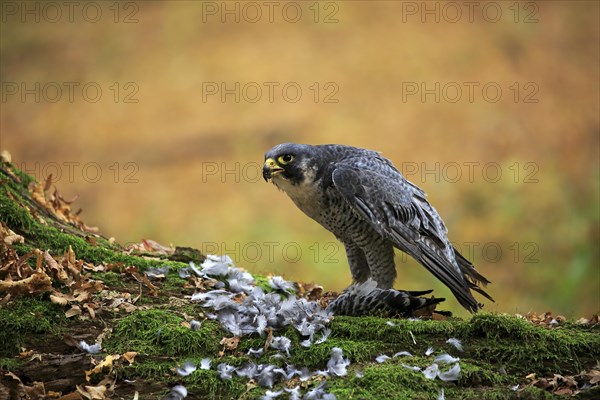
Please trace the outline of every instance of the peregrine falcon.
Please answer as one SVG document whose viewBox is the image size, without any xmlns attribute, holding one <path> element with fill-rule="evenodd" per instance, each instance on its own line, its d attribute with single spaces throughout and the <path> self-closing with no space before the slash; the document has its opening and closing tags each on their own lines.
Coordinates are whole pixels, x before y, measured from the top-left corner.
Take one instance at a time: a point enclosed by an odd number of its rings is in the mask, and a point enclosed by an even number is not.
<svg viewBox="0 0 600 400">
<path fill-rule="evenodd" d="M 312 145 L 288 143 L 275 146 L 266 153 L 263 169 L 263 176 L 266 181 L 270 181 L 287 194 L 300 210 L 334 234 L 344 244 L 353 280 L 358 284 L 373 279 L 378 289 L 392 289 L 396 274 L 394 259 L 394 247 L 399 249 L 414 258 L 449 288 L 462 306 L 470 312 L 475 312 L 483 306 L 476 301 L 471 292 L 475 291 L 494 301 L 479 285 L 485 286 L 489 281 L 475 270 L 473 265 L 454 248 L 447 237 L 447 230 L 437 211 L 428 203 L 425 192 L 404 178 L 392 162 L 375 151 L 338 144 Z"/>
</svg>

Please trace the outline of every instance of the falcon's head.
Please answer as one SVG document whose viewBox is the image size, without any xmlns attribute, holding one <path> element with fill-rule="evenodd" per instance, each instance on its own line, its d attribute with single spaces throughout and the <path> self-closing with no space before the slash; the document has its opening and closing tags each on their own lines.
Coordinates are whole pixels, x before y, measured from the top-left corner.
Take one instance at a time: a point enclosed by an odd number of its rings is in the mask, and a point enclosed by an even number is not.
<svg viewBox="0 0 600 400">
<path fill-rule="evenodd" d="M 314 182 L 318 166 L 318 155 L 317 147 L 303 144 L 286 143 L 275 146 L 265 154 L 265 162 L 263 168 L 263 176 L 266 182 L 271 181 L 281 189 L 291 185 L 296 186 Z"/>
</svg>

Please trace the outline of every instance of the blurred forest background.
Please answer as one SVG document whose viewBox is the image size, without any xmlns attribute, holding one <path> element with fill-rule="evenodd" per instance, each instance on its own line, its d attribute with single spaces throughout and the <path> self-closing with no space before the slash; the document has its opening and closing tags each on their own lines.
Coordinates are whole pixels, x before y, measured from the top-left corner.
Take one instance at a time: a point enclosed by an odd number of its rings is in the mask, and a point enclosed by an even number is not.
<svg viewBox="0 0 600 400">
<path fill-rule="evenodd" d="M 0 79 L 2 87 L 0 148 L 10 151 L 15 164 L 41 180 L 50 172 L 64 198 L 79 197 L 75 205 L 83 208 L 82 220 L 124 244 L 149 239 L 230 255 L 236 263 L 252 272 L 281 274 L 289 279 L 322 284 L 327 290 L 341 290 L 351 281 L 344 252 L 333 236 L 299 212 L 286 196 L 261 180 L 260 171 L 264 152 L 279 142 L 340 143 L 380 150 L 425 191 L 448 225 L 450 238 L 493 283 L 488 290 L 497 303 L 486 303 L 486 310 L 506 312 L 552 311 L 576 318 L 600 311 L 599 162 L 599 3 L 595 1 L 507 2 L 404 2 L 396 1 L 203 2 L 199 1 L 81 2 L 69 7 L 60 2 L 9 2 L 2 2 Z M 452 297 L 448 290 L 416 263 L 398 254 L 398 289 L 435 289 L 438 296 Z M 463 315 L 456 301 L 449 299 L 444 306 Z"/>
</svg>

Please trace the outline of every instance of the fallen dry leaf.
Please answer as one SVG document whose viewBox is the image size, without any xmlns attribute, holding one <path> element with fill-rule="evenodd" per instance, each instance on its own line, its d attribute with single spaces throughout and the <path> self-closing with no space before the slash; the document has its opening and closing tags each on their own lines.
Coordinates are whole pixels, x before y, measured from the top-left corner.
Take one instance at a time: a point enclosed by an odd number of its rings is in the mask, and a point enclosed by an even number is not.
<svg viewBox="0 0 600 400">
<path fill-rule="evenodd" d="M 12 157 L 9 151 L 5 150 L 2 150 L 0 153 L 0 162 L 5 163 L 11 163 L 12 161 Z"/>
<path fill-rule="evenodd" d="M 315 300 L 321 296 L 324 289 L 321 285 L 302 283 L 297 283 L 299 294 L 300 296 L 308 299 L 309 300 Z"/>
<path fill-rule="evenodd" d="M 43 293 L 52 289 L 52 280 L 45 272 L 36 272 L 27 278 L 15 281 L 10 281 L 6 279 L 0 282 L 0 292 L 7 292 L 13 295 L 32 294 Z"/>
<path fill-rule="evenodd" d="M 107 388 L 104 386 L 89 386 L 77 385 L 76 388 L 79 393 L 86 398 L 90 400 L 101 400 L 106 399 L 107 392 Z"/>
<path fill-rule="evenodd" d="M 56 304 L 63 305 L 67 305 L 69 301 L 68 297 L 73 297 L 59 292 L 53 291 L 51 295 L 50 293 L 50 298 L 51 302 Z"/>
<path fill-rule="evenodd" d="M 148 253 L 156 255 L 169 255 L 174 253 L 175 249 L 171 246 L 165 246 L 153 240 L 147 240 L 143 239 L 141 243 L 132 244 L 128 245 L 125 249 L 128 254 L 135 253 Z"/>
<path fill-rule="evenodd" d="M 225 337 L 221 339 L 220 344 L 224 346 L 226 350 L 235 350 L 238 346 L 240 341 L 240 337 L 236 337 L 228 338 Z"/>
<path fill-rule="evenodd" d="M 272 343 L 273 335 L 273 329 L 270 327 L 269 326 L 266 330 L 267 334 L 267 337 L 265 342 L 264 349 L 265 352 L 268 351 L 271 341 Z"/>
<path fill-rule="evenodd" d="M 3 379 L 3 385 L 0 385 L 1 388 L 5 385 L 11 389 L 12 398 L 23 399 L 41 399 L 46 397 L 45 388 L 43 382 L 33 382 L 33 385 L 28 386 L 23 383 L 20 378 L 11 372 L 7 371 L 4 374 L 4 378 L 9 378 L 12 380 L 10 381 Z"/>
<path fill-rule="evenodd" d="M 45 251 L 43 255 L 44 260 L 54 274 L 55 277 L 61 282 L 65 283 L 69 281 L 69 277 L 64 269 L 62 265 L 61 265 L 50 255 L 48 251 Z"/>
<path fill-rule="evenodd" d="M 24 390 L 28 397 L 28 398 L 33 399 L 41 399 L 46 398 L 46 394 L 45 387 L 43 382 L 39 382 L 35 381 L 31 386 L 28 386 L 24 385 Z"/>
<path fill-rule="evenodd" d="M 150 295 L 154 297 L 158 296 L 158 294 L 159 288 L 152 283 L 146 275 L 143 275 L 137 272 L 137 268 L 133 267 L 128 267 L 126 270 L 135 280 L 145 285 L 150 291 Z"/>
<path fill-rule="evenodd" d="M 11 245 L 15 243 L 24 243 L 24 237 L 20 235 L 16 234 L 12 234 L 4 237 L 4 239 L 3 239 L 5 244 Z"/>
<path fill-rule="evenodd" d="M 89 382 L 91 375 L 101 373 L 103 372 L 105 368 L 109 370 L 105 372 L 109 374 L 112 370 L 113 366 L 113 361 L 115 357 L 116 356 L 110 355 L 108 355 L 108 356 L 92 369 L 90 370 L 85 370 L 86 380 Z"/>
<path fill-rule="evenodd" d="M 72 305 L 70 309 L 65 312 L 65 316 L 68 318 L 72 318 L 70 317 L 81 315 L 82 312 L 80 307 L 76 305 Z"/>
<path fill-rule="evenodd" d="M 83 398 L 80 393 L 76 391 L 62 396 L 57 399 L 59 400 L 83 400 Z"/>
<path fill-rule="evenodd" d="M 92 319 L 95 319 L 96 315 L 94 308 L 96 307 L 96 305 L 92 303 L 85 303 L 84 305 L 83 303 L 83 308 L 87 310 L 88 312 L 88 313 Z"/>
<path fill-rule="evenodd" d="M 600 382 L 600 371 L 596 370 L 592 370 L 588 373 L 587 374 L 590 380 L 589 383 L 592 385 L 594 385 Z"/>
<path fill-rule="evenodd" d="M 121 355 L 129 364 L 133 364 L 134 362 L 134 360 L 138 353 L 133 351 L 131 351 L 129 352 L 124 353 Z"/>
<path fill-rule="evenodd" d="M 79 348 L 79 341 L 74 338 L 71 334 L 66 333 L 64 334 L 63 335 L 63 340 L 65 343 L 66 344 L 71 347 Z"/>
<path fill-rule="evenodd" d="M 34 354 L 34 350 L 30 350 L 26 351 L 25 350 L 19 353 L 19 358 L 26 358 Z"/>
</svg>

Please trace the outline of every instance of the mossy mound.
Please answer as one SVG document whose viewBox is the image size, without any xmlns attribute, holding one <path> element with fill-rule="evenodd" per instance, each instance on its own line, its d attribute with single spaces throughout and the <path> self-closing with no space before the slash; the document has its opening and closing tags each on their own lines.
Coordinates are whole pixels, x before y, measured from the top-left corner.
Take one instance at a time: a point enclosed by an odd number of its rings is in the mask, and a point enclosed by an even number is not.
<svg viewBox="0 0 600 400">
<path fill-rule="evenodd" d="M 32 198 L 30 187 L 34 180 L 4 162 L 0 171 L 0 221 L 9 229 L 24 238 L 24 243 L 3 244 L 2 253 L 6 260 L 12 250 L 27 263 L 33 269 L 40 267 L 31 253 L 38 249 L 58 258 L 70 251 L 91 269 L 82 272 L 90 279 L 102 282 L 102 289 L 80 304 L 84 312 L 69 316 L 65 314 L 75 303 L 57 304 L 47 292 L 30 295 L 23 293 L 8 299 L 3 292 L 0 313 L 0 364 L 4 377 L 0 386 L 14 387 L 14 379 L 5 374 L 9 371 L 19 378 L 24 388 L 36 381 L 44 382 L 47 389 L 67 393 L 76 391 L 75 385 L 97 385 L 107 376 L 116 381 L 113 397 L 131 397 L 136 391 L 141 399 L 163 398 L 176 383 L 186 385 L 190 398 L 261 398 L 266 389 L 236 375 L 230 380 L 220 379 L 215 367 L 219 362 L 237 366 L 249 361 L 284 366 L 290 364 L 315 370 L 324 369 L 333 348 L 338 346 L 351 361 L 347 376 L 328 379 L 328 391 L 341 399 L 437 399 L 443 391 L 447 399 L 481 399 L 548 398 L 560 388 L 541 385 L 534 377 L 576 376 L 596 368 L 600 353 L 600 330 L 598 326 L 566 322 L 542 326 L 516 316 L 480 313 L 467 320 L 407 320 L 370 317 L 335 317 L 330 324 L 331 334 L 325 342 L 307 347 L 299 345 L 303 338 L 291 327 L 274 333 L 292 340 L 292 351 L 289 358 L 277 358 L 272 348 L 256 359 L 245 354 L 249 349 L 265 347 L 265 337 L 245 336 L 232 347 L 220 341 L 230 336 L 216 321 L 206 318 L 206 310 L 189 301 L 189 296 L 197 289 L 176 272 L 187 265 L 184 260 L 174 261 L 165 256 L 127 254 L 118 244 L 54 218 L 51 211 L 39 207 Z M 422 372 L 411 369 L 406 365 L 423 368 L 432 363 L 432 358 L 444 352 L 460 358 L 461 376 L 454 382 L 427 379 Z M 198 369 L 186 377 L 178 376 L 174 369 L 189 360 L 199 363 L 204 357 L 212 360 L 211 370 Z M 144 270 L 165 265 L 171 267 L 163 279 L 147 283 L 139 278 Z M 83 340 L 93 343 L 99 335 L 103 337 L 101 354 L 85 354 L 73 343 Z M 109 355 L 119 355 L 109 367 L 88 374 L 88 382 L 84 373 Z M 588 389 L 572 388 L 581 397 L 600 397 L 600 390 L 596 384 Z M 398 357 L 379 363 L 374 358 L 383 354 L 390 356 L 399 351 L 409 351 L 414 357 Z M 318 385 L 319 380 L 297 381 L 287 383 L 288 388 L 297 384 L 306 389 Z M 55 279 L 51 289 L 66 294 L 73 288 Z M 455 337 L 462 342 L 463 352 L 446 341 Z M 136 352 L 134 362 L 124 362 L 123 354 Z M 267 289 L 269 285 L 264 277 L 256 277 L 257 284 Z M 198 330 L 189 329 L 191 319 L 201 321 Z M 68 365 L 55 360 L 65 358 L 73 361 Z M 281 389 L 287 385 L 280 383 L 273 390 Z M 425 355 L 431 346 L 434 354 Z"/>
</svg>

